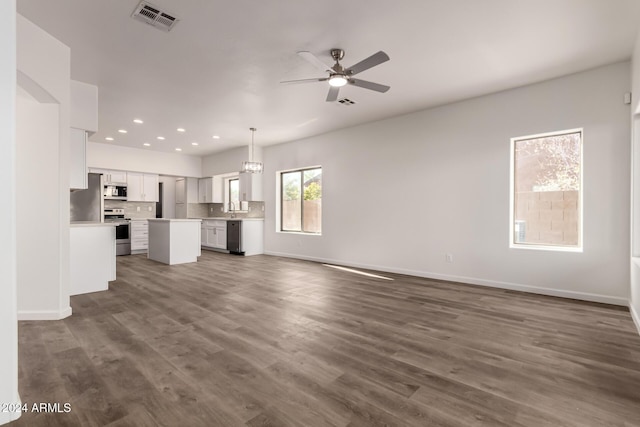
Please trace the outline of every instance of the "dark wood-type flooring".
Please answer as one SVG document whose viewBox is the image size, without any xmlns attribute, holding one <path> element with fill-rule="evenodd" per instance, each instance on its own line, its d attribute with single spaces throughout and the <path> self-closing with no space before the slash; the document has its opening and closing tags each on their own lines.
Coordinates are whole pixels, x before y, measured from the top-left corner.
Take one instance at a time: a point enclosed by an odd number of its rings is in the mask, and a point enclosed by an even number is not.
<svg viewBox="0 0 640 427">
<path fill-rule="evenodd" d="M 640 426 L 640 339 L 627 310 L 622 308 L 392 274 L 393 281 L 366 277 L 304 261 L 266 256 L 241 257 L 204 251 L 197 264 L 165 266 L 138 255 L 118 258 L 118 277 L 109 291 L 72 297 L 73 316 L 61 321 L 19 322 L 20 393 L 24 402 L 71 403 L 71 413 L 26 413 L 11 426 L 381 426 Z"/>
</svg>

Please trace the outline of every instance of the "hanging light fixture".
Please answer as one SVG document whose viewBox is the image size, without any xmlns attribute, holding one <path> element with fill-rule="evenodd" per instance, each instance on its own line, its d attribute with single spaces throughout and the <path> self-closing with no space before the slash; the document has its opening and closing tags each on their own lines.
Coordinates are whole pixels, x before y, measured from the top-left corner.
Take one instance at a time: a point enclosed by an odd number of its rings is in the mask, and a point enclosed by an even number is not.
<svg viewBox="0 0 640 427">
<path fill-rule="evenodd" d="M 242 172 L 255 173 L 262 173 L 263 167 L 262 162 L 258 162 L 254 161 L 254 134 L 257 129 L 252 127 L 250 130 L 252 132 L 251 141 L 251 147 L 250 156 L 248 161 L 243 162 L 242 168 Z"/>
</svg>

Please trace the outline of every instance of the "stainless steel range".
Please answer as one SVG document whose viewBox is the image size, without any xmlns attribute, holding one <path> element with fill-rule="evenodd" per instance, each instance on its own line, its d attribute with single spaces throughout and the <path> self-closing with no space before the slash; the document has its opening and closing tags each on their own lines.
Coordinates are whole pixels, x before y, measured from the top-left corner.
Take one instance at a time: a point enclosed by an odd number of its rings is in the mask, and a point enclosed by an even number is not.
<svg viewBox="0 0 640 427">
<path fill-rule="evenodd" d="M 131 244 L 130 221 L 129 219 L 125 218 L 124 209 L 114 208 L 104 208 L 104 222 L 117 223 L 116 228 L 116 256 L 125 255 L 131 255 Z"/>
</svg>

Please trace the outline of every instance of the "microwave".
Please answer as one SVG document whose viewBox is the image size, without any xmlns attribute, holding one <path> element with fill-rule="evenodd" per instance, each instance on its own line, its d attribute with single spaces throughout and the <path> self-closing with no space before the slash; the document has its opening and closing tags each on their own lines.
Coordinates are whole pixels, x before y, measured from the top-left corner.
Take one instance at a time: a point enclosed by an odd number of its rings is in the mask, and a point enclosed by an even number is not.
<svg viewBox="0 0 640 427">
<path fill-rule="evenodd" d="M 118 200 L 127 201 L 127 186 L 122 184 L 105 184 L 103 193 L 104 199 L 109 200 Z"/>
</svg>

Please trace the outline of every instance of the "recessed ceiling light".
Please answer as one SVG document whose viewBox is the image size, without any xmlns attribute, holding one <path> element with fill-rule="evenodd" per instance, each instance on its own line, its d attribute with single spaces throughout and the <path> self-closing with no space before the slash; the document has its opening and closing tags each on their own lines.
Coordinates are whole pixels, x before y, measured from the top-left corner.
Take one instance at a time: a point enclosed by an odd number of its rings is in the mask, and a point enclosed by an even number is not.
<svg viewBox="0 0 640 427">
<path fill-rule="evenodd" d="M 192 142 L 191 144 L 194 146 L 198 146 L 199 145 L 198 142 Z"/>
<path fill-rule="evenodd" d="M 166 139 L 162 136 L 158 136 L 157 139 L 160 140 L 164 140 Z"/>
<path fill-rule="evenodd" d="M 112 137 L 105 137 L 105 140 L 109 141 L 113 141 L 115 139 Z"/>
<path fill-rule="evenodd" d="M 134 119 L 133 122 L 139 124 L 145 123 L 142 121 L 144 120 L 139 119 Z"/>
<path fill-rule="evenodd" d="M 180 148 L 175 148 L 175 151 L 182 151 L 182 149 Z"/>
<path fill-rule="evenodd" d="M 126 134 L 127 132 L 127 130 L 123 129 L 119 129 L 118 132 L 121 133 Z"/>
<path fill-rule="evenodd" d="M 149 143 L 145 143 L 142 145 L 149 147 L 147 146 L 151 146 L 151 144 Z"/>
<path fill-rule="evenodd" d="M 216 135 L 213 135 L 213 139 L 220 139 L 220 136 Z"/>
<path fill-rule="evenodd" d="M 185 132 L 185 129 L 183 128 L 177 128 L 176 130 L 179 132 Z"/>
</svg>

